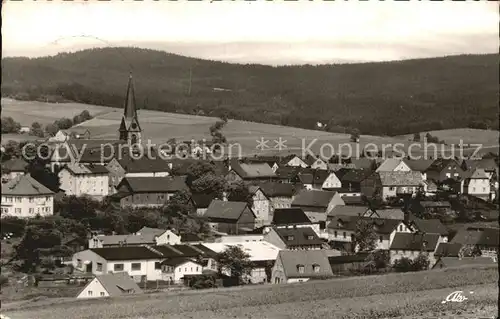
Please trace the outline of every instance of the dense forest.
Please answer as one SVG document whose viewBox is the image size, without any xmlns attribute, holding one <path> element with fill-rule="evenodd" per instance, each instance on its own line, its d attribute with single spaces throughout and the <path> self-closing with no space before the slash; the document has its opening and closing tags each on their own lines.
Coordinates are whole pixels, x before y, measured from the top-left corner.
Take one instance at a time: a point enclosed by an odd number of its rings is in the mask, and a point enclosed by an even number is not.
<svg viewBox="0 0 500 319">
<path fill-rule="evenodd" d="M 234 64 L 189 58 L 158 51 L 134 48 L 106 48 L 79 51 L 75 53 L 62 53 L 52 57 L 34 58 L 2 58 L 2 96 L 28 100 L 59 101 L 74 101 L 122 108 L 129 72 L 133 71 L 139 108 L 204 115 L 317 129 L 317 122 L 323 123 L 323 129 L 333 132 L 347 132 L 357 129 L 363 134 L 384 135 L 395 135 L 434 130 L 463 127 L 498 129 L 498 55 L 467 55 L 377 63 L 289 66 L 278 67 Z"/>
</svg>

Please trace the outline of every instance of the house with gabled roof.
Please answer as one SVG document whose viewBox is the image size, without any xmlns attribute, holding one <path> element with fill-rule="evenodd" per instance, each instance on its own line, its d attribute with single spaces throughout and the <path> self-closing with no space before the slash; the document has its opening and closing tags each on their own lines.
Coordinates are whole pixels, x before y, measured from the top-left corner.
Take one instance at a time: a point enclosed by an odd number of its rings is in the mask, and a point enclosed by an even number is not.
<svg viewBox="0 0 500 319">
<path fill-rule="evenodd" d="M 134 280 L 125 272 L 118 273 L 113 273 L 98 275 L 84 286 L 81 291 L 77 294 L 76 299 L 82 299 L 98 298 L 109 297 L 114 297 L 133 294 L 141 294 L 143 292 Z"/>
<path fill-rule="evenodd" d="M 468 227 L 470 228 L 459 230 L 455 235 L 450 242 L 454 244 L 457 243 L 464 245 L 466 249 L 473 250 L 477 250 L 481 251 L 481 255 L 490 257 L 498 255 L 499 247 L 500 230 L 493 228 L 476 228 Z"/>
<path fill-rule="evenodd" d="M 24 175 L 29 165 L 23 158 L 12 158 L 7 161 L 6 161 L 1 164 L 2 172 L 2 183 L 5 183 L 15 178 L 20 175 Z"/>
<path fill-rule="evenodd" d="M 19 175 L 5 184 L 2 184 L 1 207 L 3 217 L 4 216 L 13 216 L 21 218 L 30 218 L 38 216 L 48 216 L 53 215 L 54 192 L 36 180 L 29 174 Z"/>
<path fill-rule="evenodd" d="M 304 189 L 297 193 L 292 202 L 291 207 L 301 208 L 312 222 L 326 223 L 328 212 L 338 205 L 345 205 L 339 193 L 331 191 L 308 190 Z M 324 230 L 324 225 L 322 227 Z"/>
<path fill-rule="evenodd" d="M 368 207 L 366 206 L 356 206 L 340 205 L 336 205 L 332 210 L 328 212 L 328 220 L 332 220 L 336 218 L 334 217 L 341 216 L 354 216 L 369 217 L 376 213 Z"/>
<path fill-rule="evenodd" d="M 443 257 L 451 257 L 458 258 L 463 255 L 464 247 L 464 245 L 457 243 L 456 243 L 443 242 L 439 243 L 437 248 L 434 254 L 436 258 Z"/>
<path fill-rule="evenodd" d="M 427 179 L 431 179 L 438 182 L 442 182 L 448 179 L 462 180 L 465 173 L 461 166 L 456 160 L 452 159 L 445 159 L 439 158 L 434 161 L 429 167 L 426 171 Z"/>
<path fill-rule="evenodd" d="M 377 163 L 374 159 L 366 158 L 351 158 L 350 160 L 351 164 L 347 164 L 347 168 L 360 169 L 370 171 L 374 170 L 377 164 L 375 163 Z"/>
<path fill-rule="evenodd" d="M 308 172 L 302 172 L 297 175 L 298 179 L 301 184 L 303 184 L 306 189 L 313 190 L 336 190 L 342 187 L 341 181 L 337 177 L 335 173 L 331 171 L 315 169 Z"/>
<path fill-rule="evenodd" d="M 312 250 L 321 249 L 324 243 L 318 236 L 316 232 L 310 227 L 276 228 L 278 227 L 268 227 L 267 231 L 264 232 L 264 240 L 272 244 L 281 249 L 296 250 Z"/>
<path fill-rule="evenodd" d="M 377 218 L 390 219 L 403 220 L 405 219 L 404 212 L 399 208 L 380 208 L 375 210 L 373 215 L 369 216 L 370 217 Z"/>
<path fill-rule="evenodd" d="M 270 181 L 276 179 L 276 175 L 272 168 L 268 164 L 264 162 L 257 163 L 253 162 L 244 162 L 234 159 L 230 161 L 229 173 L 226 175 L 226 179 L 228 182 L 241 181 Z"/>
<path fill-rule="evenodd" d="M 429 167 L 434 163 L 434 160 L 430 160 L 422 159 L 414 160 L 408 159 L 404 159 L 405 164 L 409 167 L 411 171 L 417 171 L 421 173 L 422 173 L 422 177 L 425 182 L 427 180 L 427 176 L 426 172 Z"/>
<path fill-rule="evenodd" d="M 449 232 L 446 226 L 442 224 L 439 219 L 427 219 L 413 218 L 408 221 L 409 226 L 416 232 L 430 234 L 437 234 L 440 236 L 439 243 L 447 243 L 448 241 Z"/>
<path fill-rule="evenodd" d="M 203 216 L 207 221 L 213 231 L 229 234 L 238 234 L 252 231 L 255 227 L 255 222 L 256 216 L 246 202 L 241 202 L 218 200 L 213 200 L 210 204 L 207 210 Z"/>
<path fill-rule="evenodd" d="M 280 208 L 290 208 L 293 199 L 295 195 L 301 188 L 295 185 L 287 183 L 271 182 L 262 182 L 264 183 L 259 183 L 259 187 L 266 196 L 266 197 L 270 199 L 272 210 Z"/>
<path fill-rule="evenodd" d="M 379 188 L 381 197 L 384 201 L 391 197 L 395 197 L 403 195 L 410 195 L 416 193 L 423 184 L 422 176 L 420 172 L 408 171 L 397 171 L 393 172 L 380 172 L 375 175 L 374 176 L 375 181 L 374 185 L 375 189 Z"/>
<path fill-rule="evenodd" d="M 362 190 L 362 182 L 364 181 L 372 175 L 373 171 L 364 169 L 342 169 L 336 172 L 337 177 L 341 180 L 342 188 L 348 191 L 352 191 L 361 192 Z"/>
<path fill-rule="evenodd" d="M 283 166 L 300 167 L 304 168 L 308 167 L 308 164 L 304 162 L 305 161 L 298 156 L 294 154 L 290 154 L 290 155 L 283 157 L 280 162 L 280 167 Z"/>
<path fill-rule="evenodd" d="M 485 173 L 488 177 L 490 179 L 494 176 L 499 176 L 498 171 L 499 169 L 497 164 L 493 158 L 482 158 L 484 159 L 476 160 L 464 160 L 462 163 L 462 169 L 464 169 L 464 171 L 473 171 L 476 169 L 483 169 Z"/>
<path fill-rule="evenodd" d="M 249 157 L 245 159 L 249 161 L 249 162 L 262 163 L 267 163 L 272 169 L 275 173 L 279 166 L 281 160 L 279 157 L 275 156 L 270 156 L 254 155 L 254 157 Z"/>
<path fill-rule="evenodd" d="M 275 209 L 273 219 L 271 224 L 277 228 L 294 228 L 309 227 L 313 229 L 319 237 L 321 235 L 320 230 L 320 223 L 312 223 L 302 209 L 298 208 L 283 208 L 281 209 Z"/>
<path fill-rule="evenodd" d="M 180 191 L 184 191 L 189 189 L 186 183 L 186 178 L 182 176 L 168 176 L 164 177 L 124 177 L 117 187 L 117 193 L 112 195 L 112 199 L 119 202 L 121 207 L 160 207 L 167 204 L 172 196 L 173 196 Z"/>
<path fill-rule="evenodd" d="M 210 194 L 202 193 L 191 193 L 191 198 L 193 205 L 196 210 L 197 217 L 198 216 L 203 216 L 212 201 L 217 198 L 217 194 L 215 193 L 208 193 Z"/>
<path fill-rule="evenodd" d="M 490 180 L 483 168 L 477 168 L 472 171 L 468 171 L 464 172 L 463 177 L 464 179 L 462 185 L 462 193 L 470 195 L 486 200 L 490 200 L 490 195 L 491 189 Z"/>
<path fill-rule="evenodd" d="M 249 192 L 252 197 L 252 206 L 251 208 L 254 213 L 256 217 L 255 224 L 257 228 L 264 225 L 269 225 L 271 221 L 272 208 L 271 201 L 266 195 L 261 188 L 257 185 L 250 185 L 249 188 Z"/>
<path fill-rule="evenodd" d="M 272 270 L 271 282 L 275 284 L 288 283 L 306 282 L 312 279 L 318 278 L 325 279 L 334 276 L 328 260 L 328 253 L 324 250 L 281 250 L 278 255 Z"/>
<path fill-rule="evenodd" d="M 58 174 L 60 185 L 60 189 L 64 191 L 67 196 L 83 196 L 85 195 L 100 199 L 108 195 L 109 189 L 109 172 L 104 165 L 70 163 L 62 167 Z"/>
<path fill-rule="evenodd" d="M 434 254 L 439 243 L 440 234 L 407 233 L 396 233 L 392 242 L 389 248 L 390 262 L 392 265 L 397 260 L 405 257 L 412 260 L 418 257 L 418 255 L 422 253 L 427 255 L 429 259 L 431 268 L 436 262 L 436 258 Z"/>
<path fill-rule="evenodd" d="M 376 170 L 376 172 L 388 172 L 411 171 L 411 168 L 407 165 L 403 159 L 399 158 L 386 158 Z"/>
<path fill-rule="evenodd" d="M 320 158 L 321 157 L 311 156 L 306 156 L 303 160 L 311 169 L 326 170 L 328 170 L 328 166 L 327 162 Z"/>
</svg>

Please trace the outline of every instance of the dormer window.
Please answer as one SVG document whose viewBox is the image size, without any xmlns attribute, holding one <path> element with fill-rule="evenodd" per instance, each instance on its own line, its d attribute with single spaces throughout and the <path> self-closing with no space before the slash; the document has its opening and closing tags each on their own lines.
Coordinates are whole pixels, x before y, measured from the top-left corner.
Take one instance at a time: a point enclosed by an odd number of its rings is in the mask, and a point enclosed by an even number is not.
<svg viewBox="0 0 500 319">
<path fill-rule="evenodd" d="M 291 236 L 288 236 L 288 240 L 290 241 L 294 240 L 294 236 L 293 235 L 289 235 Z"/>
<path fill-rule="evenodd" d="M 303 265 L 297 265 L 297 271 L 302 274 L 305 272 L 305 266 Z"/>
<path fill-rule="evenodd" d="M 313 240 L 314 237 L 310 235 L 306 238 L 308 238 L 308 240 Z"/>
<path fill-rule="evenodd" d="M 320 265 L 316 264 L 314 264 L 313 267 L 313 272 L 318 273 L 319 273 L 320 269 Z"/>
</svg>

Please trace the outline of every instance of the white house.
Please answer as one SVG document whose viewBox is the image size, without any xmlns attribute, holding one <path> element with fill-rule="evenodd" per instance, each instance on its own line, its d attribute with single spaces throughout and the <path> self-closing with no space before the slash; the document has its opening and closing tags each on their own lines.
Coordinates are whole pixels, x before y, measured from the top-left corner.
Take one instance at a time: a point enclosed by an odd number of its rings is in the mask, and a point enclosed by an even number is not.
<svg viewBox="0 0 500 319">
<path fill-rule="evenodd" d="M 181 237 L 170 229 L 162 229 L 146 227 L 141 228 L 137 233 L 136 231 L 136 235 L 146 235 L 150 234 L 155 237 L 156 245 L 177 245 L 181 244 Z"/>
<path fill-rule="evenodd" d="M 253 201 L 251 209 L 255 214 L 256 217 L 255 222 L 255 227 L 259 227 L 261 226 L 270 224 L 270 216 L 272 208 L 270 199 L 266 196 L 260 187 L 256 186 L 250 186 L 249 191 L 252 196 Z"/>
<path fill-rule="evenodd" d="M 171 230 L 158 229 L 154 228 L 144 227 L 135 234 L 121 235 L 96 235 L 89 239 L 89 248 L 104 248 L 111 247 L 134 246 L 157 245 L 177 245 L 181 243 L 181 237 Z"/>
<path fill-rule="evenodd" d="M 328 258 L 328 252 L 324 250 L 296 250 L 292 251 L 288 250 L 282 250 L 279 253 L 272 270 L 271 282 L 275 284 L 305 282 L 315 278 L 322 278 L 333 277 L 333 273 Z"/>
<path fill-rule="evenodd" d="M 8 182 L 2 185 L 1 207 L 3 216 L 13 216 L 23 218 L 27 218 L 39 216 L 46 216 L 53 215 L 53 209 L 54 193 L 49 189 L 31 177 L 29 173 L 25 175 L 20 175 Z"/>
<path fill-rule="evenodd" d="M 295 155 L 294 155 L 287 157 L 283 162 L 283 166 L 287 166 L 298 167 L 307 168 L 308 166 L 308 164 L 304 162 L 301 158 Z"/>
<path fill-rule="evenodd" d="M 471 195 L 486 200 L 490 198 L 491 187 L 489 178 L 487 174 L 485 173 L 484 169 L 476 168 L 473 172 L 469 173 L 470 175 L 463 180 L 462 183 L 463 193 Z"/>
<path fill-rule="evenodd" d="M 94 298 L 113 297 L 131 294 L 137 294 L 142 293 L 142 291 L 135 281 L 125 272 L 120 273 L 114 273 L 99 275 L 85 285 L 81 291 L 76 296 L 77 299 L 87 299 Z"/>
<path fill-rule="evenodd" d="M 176 283 L 181 282 L 185 275 L 198 275 L 202 274 L 203 268 L 201 264 L 194 261 L 190 259 L 180 257 L 182 258 L 176 258 L 168 259 L 162 262 L 163 280 L 170 281 Z"/>
<path fill-rule="evenodd" d="M 388 158 L 383 162 L 382 162 L 380 166 L 377 168 L 376 172 L 406 172 L 411 171 L 411 168 L 407 165 L 403 159 L 397 158 Z"/>
<path fill-rule="evenodd" d="M 412 260 L 416 258 L 421 254 L 426 254 L 429 259 L 431 268 L 436 262 L 434 254 L 438 247 L 440 235 L 438 234 L 397 233 L 394 237 L 389 247 L 390 263 L 393 265 L 395 261 L 405 257 Z"/>
<path fill-rule="evenodd" d="M 88 164 L 71 163 L 66 165 L 60 170 L 58 174 L 60 182 L 60 187 L 68 196 L 72 195 L 77 196 L 87 195 L 99 199 L 101 199 L 108 195 L 109 187 L 109 173 L 105 166 L 100 165 Z"/>
</svg>

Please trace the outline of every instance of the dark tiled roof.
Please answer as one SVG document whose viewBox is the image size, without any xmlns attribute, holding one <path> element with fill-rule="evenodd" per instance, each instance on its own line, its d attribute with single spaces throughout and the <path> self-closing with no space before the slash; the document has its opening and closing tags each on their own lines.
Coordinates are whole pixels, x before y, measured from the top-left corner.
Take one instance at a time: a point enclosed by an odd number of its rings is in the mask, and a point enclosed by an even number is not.
<svg viewBox="0 0 500 319">
<path fill-rule="evenodd" d="M 357 262 L 362 262 L 367 261 L 368 258 L 370 254 L 369 252 L 360 252 L 354 255 L 333 256 L 328 258 L 331 265 L 332 264 L 341 264 Z"/>
<path fill-rule="evenodd" d="M 285 274 L 287 278 L 301 278 L 320 277 L 333 276 L 332 270 L 329 263 L 327 253 L 323 250 L 281 250 L 278 255 L 278 257 L 282 262 Z M 313 267 L 315 265 L 319 267 L 319 272 L 314 272 Z M 299 272 L 299 266 L 304 266 L 304 273 Z"/>
<path fill-rule="evenodd" d="M 65 165 L 63 169 L 66 169 L 74 175 L 82 175 L 103 174 L 107 174 L 109 173 L 108 169 L 104 166 L 103 165 L 89 164 L 84 164 L 76 163 L 74 164 L 70 163 L 67 165 Z"/>
<path fill-rule="evenodd" d="M 282 179 L 293 179 L 298 176 L 300 172 L 304 171 L 304 169 L 300 167 L 285 166 L 281 166 L 275 171 L 276 176 Z"/>
<path fill-rule="evenodd" d="M 428 171 L 435 171 L 440 172 L 445 168 L 449 166 L 455 166 L 459 168 L 460 168 L 460 164 L 456 161 L 452 159 L 444 159 L 441 158 L 437 159 L 431 164 L 427 170 Z"/>
<path fill-rule="evenodd" d="M 393 172 L 379 172 L 380 180 L 383 186 L 418 186 L 423 183 L 422 175 L 420 172 L 408 171 L 410 172 L 398 171 Z"/>
<path fill-rule="evenodd" d="M 189 233 L 182 233 L 180 234 L 181 238 L 181 242 L 200 242 L 203 240 L 197 234 Z"/>
<path fill-rule="evenodd" d="M 201 244 L 192 245 L 192 247 L 194 247 L 198 249 L 199 250 L 203 251 L 206 256 L 211 257 L 217 257 L 218 255 L 218 254 L 207 247 Z"/>
<path fill-rule="evenodd" d="M 438 246 L 434 255 L 437 257 L 458 257 L 459 255 L 460 250 L 462 249 L 463 245 L 458 243 L 452 244 L 454 243 L 440 243 Z"/>
<path fill-rule="evenodd" d="M 270 166 L 266 163 L 244 163 L 237 161 L 231 161 L 231 169 L 238 175 L 243 179 L 262 178 L 272 178 L 277 176 Z"/>
<path fill-rule="evenodd" d="M 454 236 L 450 242 L 451 243 L 456 243 L 470 245 L 477 245 L 480 240 L 482 235 L 482 231 L 480 230 L 476 230 L 460 229 Z"/>
<path fill-rule="evenodd" d="M 351 159 L 351 164 L 357 169 L 362 169 L 371 170 L 375 162 L 374 160 L 367 158 L 360 158 L 358 159 Z"/>
<path fill-rule="evenodd" d="M 312 228 L 308 227 L 298 227 L 296 228 L 277 228 L 275 229 L 282 239 L 288 248 L 292 247 L 303 246 L 318 245 L 322 245 L 323 241 L 319 238 Z"/>
<path fill-rule="evenodd" d="M 170 172 L 169 163 L 158 156 L 154 152 L 150 158 L 147 156 L 142 156 L 138 159 L 135 159 L 130 156 L 128 151 L 125 156 L 124 154 L 118 161 L 127 173 L 133 173 Z"/>
<path fill-rule="evenodd" d="M 421 232 L 426 233 L 438 234 L 443 236 L 447 236 L 448 234 L 448 229 L 443 225 L 439 219 L 427 219 L 427 220 L 415 218 L 410 222 L 415 226 L 415 228 Z"/>
<path fill-rule="evenodd" d="M 328 226 L 329 229 L 340 230 L 348 230 L 355 231 L 358 220 L 365 220 L 373 223 L 374 228 L 376 233 L 383 234 L 389 234 L 396 229 L 396 227 L 403 221 L 394 219 L 369 218 L 356 216 L 341 216 L 336 218 L 329 223 Z"/>
<path fill-rule="evenodd" d="M 185 177 L 179 176 L 168 176 L 164 177 L 124 177 L 116 189 L 122 188 L 122 185 L 126 185 L 130 193 L 170 193 L 179 191 L 184 190 L 188 190 L 188 187 L 185 182 Z"/>
<path fill-rule="evenodd" d="M 354 205 L 361 206 L 365 204 L 365 201 L 364 201 L 362 196 L 351 196 L 345 195 L 341 197 L 343 198 L 342 199 L 346 205 Z M 342 190 L 339 190 L 340 193 L 342 193 Z"/>
<path fill-rule="evenodd" d="M 161 259 L 163 256 L 160 254 L 151 250 L 144 246 L 128 246 L 126 247 L 119 247 L 99 248 L 89 249 L 92 251 L 107 260 L 128 260 L 151 259 Z"/>
<path fill-rule="evenodd" d="M 204 217 L 211 219 L 235 220 L 234 221 L 238 220 L 243 212 L 247 206 L 246 202 L 225 201 L 217 200 L 213 200 L 210 204 L 207 210 L 204 215 Z"/>
<path fill-rule="evenodd" d="M 23 159 L 21 158 L 14 158 L 2 163 L 2 171 L 15 172 L 24 172 L 26 168 L 27 168 L 29 164 Z"/>
<path fill-rule="evenodd" d="M 192 193 L 192 197 L 191 197 L 196 208 L 208 208 L 209 204 L 218 196 L 214 193 L 210 194 Z"/>
<path fill-rule="evenodd" d="M 2 185 L 2 196 L 6 195 L 15 196 L 30 196 L 51 195 L 55 194 L 51 190 L 33 178 L 32 178 L 30 174 L 26 174 L 24 175 L 20 175 L 16 177 L 8 182 Z"/>
<path fill-rule="evenodd" d="M 183 257 L 179 257 L 175 258 L 171 258 L 166 260 L 162 262 L 162 264 L 171 266 L 176 267 L 183 264 L 187 262 L 193 262 L 191 259 Z"/>
<path fill-rule="evenodd" d="M 385 219 L 389 219 L 404 220 L 404 213 L 401 209 L 393 208 L 394 209 L 389 208 L 387 209 L 377 209 L 376 212 L 379 218 Z"/>
<path fill-rule="evenodd" d="M 350 169 L 352 170 L 346 169 L 345 172 L 342 168 L 337 175 L 340 178 L 341 182 L 361 182 L 366 179 L 372 174 L 372 170 L 358 169 Z"/>
<path fill-rule="evenodd" d="M 337 192 L 329 191 L 309 190 L 303 189 L 296 195 L 292 203 L 292 206 L 315 207 L 322 207 L 326 208 L 336 193 Z"/>
<path fill-rule="evenodd" d="M 322 185 L 325 181 L 332 173 L 325 170 L 312 170 L 312 172 L 308 173 L 299 173 L 298 177 L 300 182 L 303 184 L 320 185 Z"/>
<path fill-rule="evenodd" d="M 269 182 L 265 182 L 258 185 L 262 191 L 266 196 L 270 198 L 277 197 L 293 197 L 298 190 L 299 188 L 296 186 L 292 184 L 287 183 Z"/>
<path fill-rule="evenodd" d="M 272 223 L 275 225 L 280 225 L 301 224 L 312 224 L 312 223 L 302 209 L 298 208 L 285 208 L 281 209 L 275 209 Z"/>
<path fill-rule="evenodd" d="M 439 238 L 439 234 L 426 234 L 404 233 L 396 233 L 389 250 L 401 250 L 418 251 L 422 250 L 427 251 L 434 251 L 438 243 Z"/>
<path fill-rule="evenodd" d="M 404 159 L 404 161 L 412 171 L 424 172 L 431 166 L 434 161 L 435 160 L 427 160 L 423 159 L 417 160 L 412 160 Z"/>
</svg>

